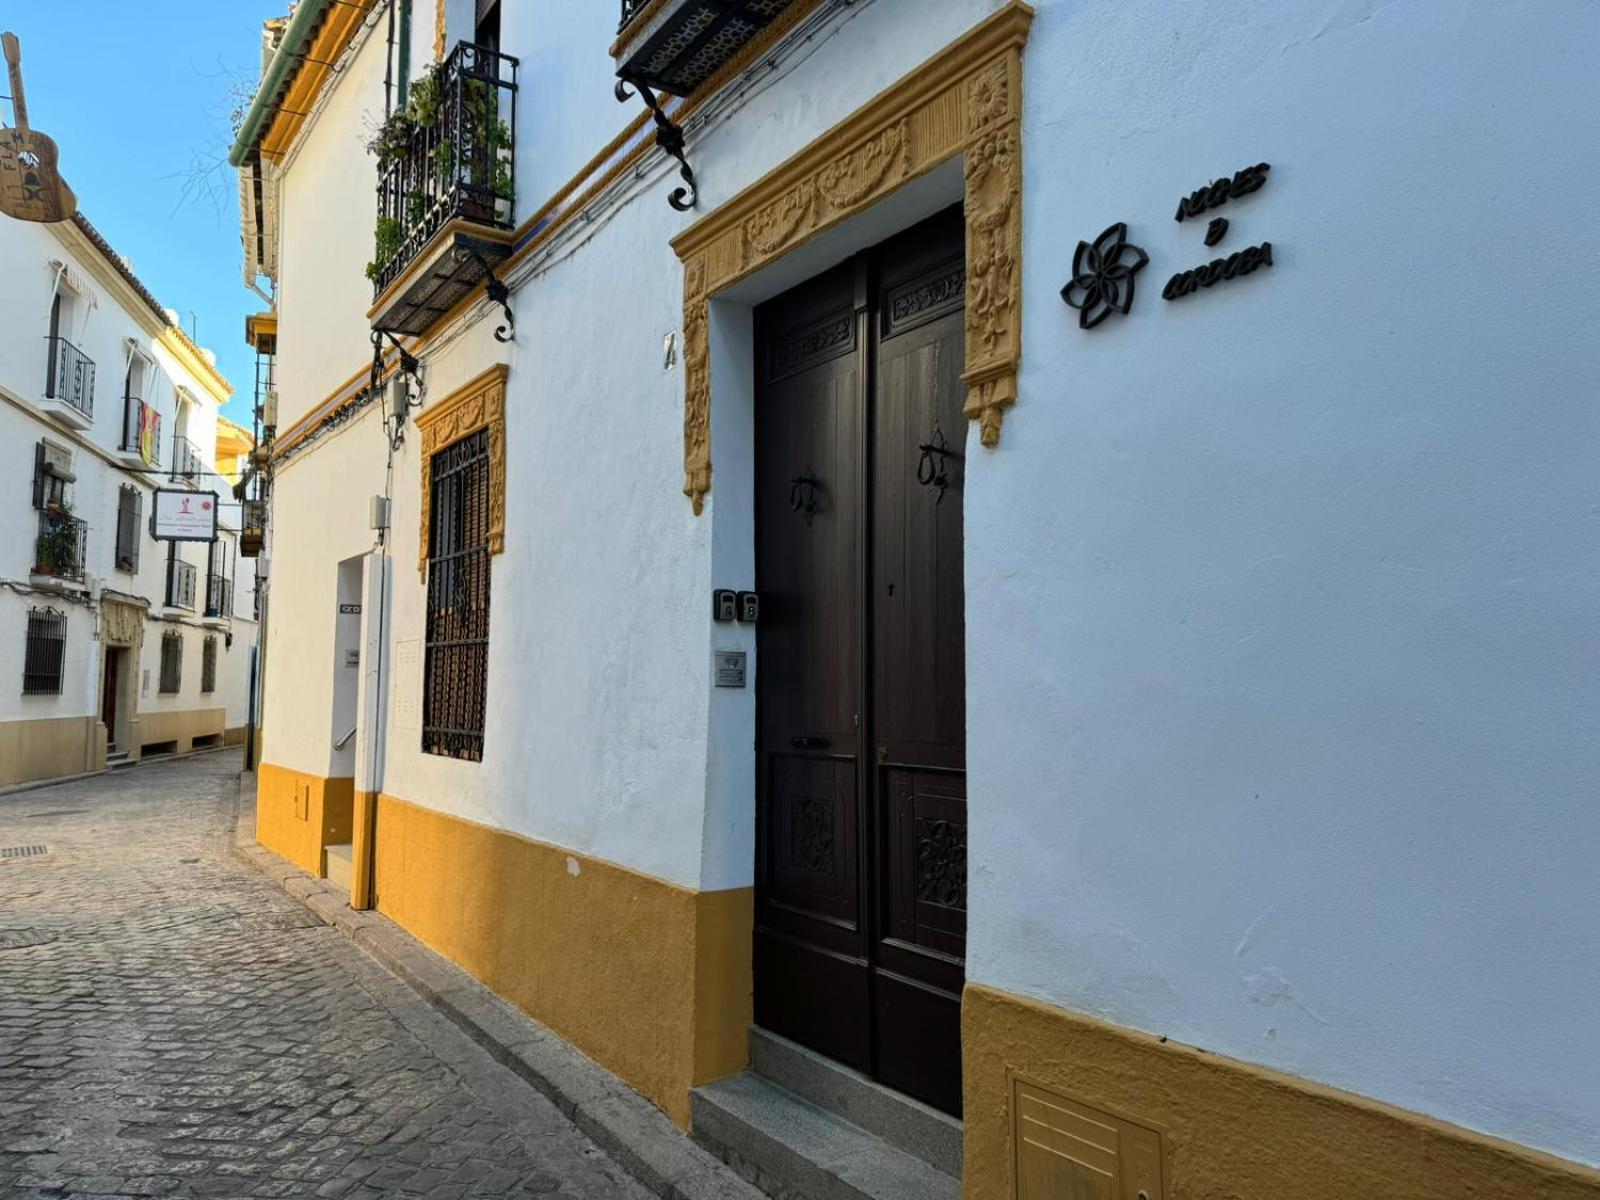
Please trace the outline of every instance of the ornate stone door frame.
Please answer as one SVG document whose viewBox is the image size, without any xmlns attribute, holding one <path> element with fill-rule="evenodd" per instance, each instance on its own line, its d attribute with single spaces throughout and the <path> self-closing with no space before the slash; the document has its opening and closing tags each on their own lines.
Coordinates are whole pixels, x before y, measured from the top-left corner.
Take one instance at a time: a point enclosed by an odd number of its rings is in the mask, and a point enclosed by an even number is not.
<svg viewBox="0 0 1600 1200">
<path fill-rule="evenodd" d="M 134 759 L 139 759 L 138 731 L 140 726 L 138 706 L 142 651 L 147 615 L 146 608 L 134 603 L 105 599 L 101 606 L 100 635 L 100 689 L 105 687 L 104 672 L 107 666 L 107 650 L 121 648 L 127 651 L 122 679 L 118 681 L 117 712 L 118 729 L 107 729 L 107 741 L 116 743 Z M 101 691 L 97 690 L 95 712 L 99 713 Z"/>
<path fill-rule="evenodd" d="M 1010 3 L 775 170 L 689 228 L 672 242 L 685 274 L 684 355 L 685 368 L 684 489 L 698 515 L 711 486 L 710 300 L 717 294 L 953 158 L 963 157 L 967 234 L 965 414 L 979 423 L 983 445 L 998 444 L 1004 409 L 1015 403 L 1021 328 L 1021 108 L 1022 56 L 1034 11 L 1019 0 Z"/>
</svg>

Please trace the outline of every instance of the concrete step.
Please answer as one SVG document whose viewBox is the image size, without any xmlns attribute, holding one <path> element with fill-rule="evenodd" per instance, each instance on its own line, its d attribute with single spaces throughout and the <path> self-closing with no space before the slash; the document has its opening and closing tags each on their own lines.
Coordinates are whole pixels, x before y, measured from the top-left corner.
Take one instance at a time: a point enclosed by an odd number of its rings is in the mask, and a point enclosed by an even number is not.
<svg viewBox="0 0 1600 1200">
<path fill-rule="evenodd" d="M 751 1072 L 694 1089 L 691 1097 L 693 1137 L 760 1189 L 785 1200 L 961 1200 L 961 1179 L 939 1170 L 921 1158 L 896 1148 L 863 1128 Z"/>
<path fill-rule="evenodd" d="M 325 847 L 325 876 L 329 883 L 346 894 L 350 891 L 352 875 L 352 844 L 336 844 Z"/>
<path fill-rule="evenodd" d="M 136 765 L 126 751 L 108 751 L 106 763 L 108 769 L 126 768 Z"/>
<path fill-rule="evenodd" d="M 899 1150 L 919 1158 L 944 1173 L 960 1179 L 963 1172 L 963 1126 L 960 1120 L 891 1089 L 848 1067 L 785 1038 L 756 1027 L 750 1030 L 751 1071 L 793 1094 L 860 1127 Z"/>
</svg>

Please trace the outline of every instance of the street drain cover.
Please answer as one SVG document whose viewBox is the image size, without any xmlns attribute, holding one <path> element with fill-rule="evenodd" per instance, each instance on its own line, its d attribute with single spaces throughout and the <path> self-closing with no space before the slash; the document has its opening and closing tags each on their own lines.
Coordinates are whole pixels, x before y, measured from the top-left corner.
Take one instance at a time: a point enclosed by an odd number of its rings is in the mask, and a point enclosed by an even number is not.
<svg viewBox="0 0 1600 1200">
<path fill-rule="evenodd" d="M 0 930 L 0 951 L 46 945 L 57 941 L 57 935 L 47 930 L 34 928 L 25 928 L 10 930 Z"/>
<path fill-rule="evenodd" d="M 47 852 L 47 847 L 40 845 L 9 847 L 0 848 L 0 859 L 12 859 L 44 856 Z"/>
</svg>

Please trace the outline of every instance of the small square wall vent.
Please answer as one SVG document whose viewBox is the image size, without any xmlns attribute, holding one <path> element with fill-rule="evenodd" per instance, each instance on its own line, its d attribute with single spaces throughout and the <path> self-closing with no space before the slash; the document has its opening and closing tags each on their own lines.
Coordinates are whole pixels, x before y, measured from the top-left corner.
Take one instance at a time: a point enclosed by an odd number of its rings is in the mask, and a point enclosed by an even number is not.
<svg viewBox="0 0 1600 1200">
<path fill-rule="evenodd" d="M 1013 1144 L 1016 1148 L 1014 1200 L 1163 1200 L 1161 1135 L 1153 1129 L 1021 1079 L 1013 1079 Z"/>
</svg>

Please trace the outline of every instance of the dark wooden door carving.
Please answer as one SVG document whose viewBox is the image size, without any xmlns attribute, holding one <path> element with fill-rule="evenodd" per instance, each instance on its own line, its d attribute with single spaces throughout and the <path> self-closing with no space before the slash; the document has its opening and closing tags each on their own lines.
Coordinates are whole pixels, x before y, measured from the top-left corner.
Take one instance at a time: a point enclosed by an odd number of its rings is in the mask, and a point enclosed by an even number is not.
<svg viewBox="0 0 1600 1200">
<path fill-rule="evenodd" d="M 959 211 L 935 219 L 763 306 L 757 313 L 757 575 L 763 601 L 758 663 L 758 812 L 756 1014 L 758 1022 L 954 1113 L 960 1108 L 959 1017 L 965 938 L 966 866 L 964 660 L 961 481 L 964 258 Z"/>
</svg>

